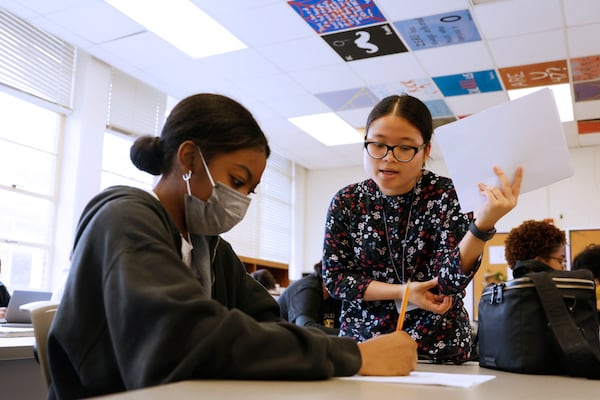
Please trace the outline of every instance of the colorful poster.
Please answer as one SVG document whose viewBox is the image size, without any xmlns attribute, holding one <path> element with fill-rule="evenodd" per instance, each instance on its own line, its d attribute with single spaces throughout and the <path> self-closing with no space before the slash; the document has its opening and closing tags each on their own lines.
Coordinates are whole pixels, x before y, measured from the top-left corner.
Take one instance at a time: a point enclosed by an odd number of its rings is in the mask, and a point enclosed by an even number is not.
<svg viewBox="0 0 600 400">
<path fill-rule="evenodd" d="M 481 40 L 479 33 L 470 13 L 469 10 L 461 10 L 451 12 L 395 22 L 393 24 L 411 50 L 420 50 L 430 48 L 452 45 Z"/>
<path fill-rule="evenodd" d="M 380 99 L 382 99 L 390 95 L 406 93 L 416 97 L 423 101 L 439 99 L 442 97 L 440 91 L 431 79 L 427 78 L 415 79 L 375 85 L 369 87 L 374 94 Z"/>
<path fill-rule="evenodd" d="M 600 55 L 586 57 L 574 58 L 570 60 L 572 79 L 575 82 L 579 81 L 594 80 L 600 79 Z"/>
<path fill-rule="evenodd" d="M 432 115 L 432 118 L 436 118 L 447 117 L 453 116 L 453 114 L 449 108 L 444 100 L 439 99 L 439 100 L 426 101 L 424 102 L 427 107 L 430 111 Z"/>
<path fill-rule="evenodd" d="M 362 108 L 372 108 L 378 101 L 375 95 L 367 88 L 358 88 L 356 89 L 352 89 L 340 91 L 317 94 L 315 96 L 334 111 L 339 111 Z"/>
<path fill-rule="evenodd" d="M 498 91 L 502 90 L 500 82 L 494 70 L 487 70 L 483 71 L 473 72 L 446 76 L 436 77 L 432 78 L 445 96 L 453 96 L 489 92 Z"/>
<path fill-rule="evenodd" d="M 518 89 L 530 87 L 545 86 L 554 84 L 569 83 L 569 78 L 567 64 L 566 60 L 555 61 L 533 64 L 504 68 L 499 68 L 499 74 L 507 90 Z"/>
<path fill-rule="evenodd" d="M 576 102 L 596 100 L 600 100 L 600 80 L 595 81 L 591 81 L 574 83 L 573 86 L 575 100 Z"/>
<path fill-rule="evenodd" d="M 409 51 L 388 23 L 381 25 L 371 26 L 348 31 L 341 32 L 320 36 L 346 61 L 350 61 Z"/>
<path fill-rule="evenodd" d="M 368 25 L 386 22 L 385 18 L 381 12 L 375 4 L 373 0 L 300 0 L 287 2 L 318 34 L 331 32 Z"/>
<path fill-rule="evenodd" d="M 593 119 L 589 120 L 583 120 L 577 121 L 578 131 L 579 134 L 598 133 L 600 133 L 600 119 Z"/>
</svg>

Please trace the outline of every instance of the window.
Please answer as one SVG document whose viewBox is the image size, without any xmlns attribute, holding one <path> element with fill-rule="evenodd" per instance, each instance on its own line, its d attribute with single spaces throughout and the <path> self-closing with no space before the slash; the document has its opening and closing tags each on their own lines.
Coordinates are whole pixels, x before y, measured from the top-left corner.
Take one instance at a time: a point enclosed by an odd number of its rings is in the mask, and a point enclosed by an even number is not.
<svg viewBox="0 0 600 400">
<path fill-rule="evenodd" d="M 115 185 L 126 185 L 136 187 L 145 190 L 151 190 L 154 182 L 154 176 L 136 168 L 130 160 L 129 154 L 130 148 L 135 138 L 109 131 L 106 131 L 104 135 L 101 181 L 101 189 Z"/>
<path fill-rule="evenodd" d="M 290 264 L 291 260 L 292 220 L 292 162 L 275 153 L 271 153 L 269 158 L 259 186 L 244 220 L 229 232 L 222 236 L 229 241 L 238 255 Z"/>
<path fill-rule="evenodd" d="M 31 288 L 46 289 L 49 283 L 49 266 L 54 220 L 57 160 L 61 121 L 61 115 L 0 92 L 0 107 L 3 111 L 3 116 L 0 120 L 0 257 L 2 264 L 2 281 L 12 290 L 19 288 Z"/>
<path fill-rule="evenodd" d="M 101 183 L 101 189 L 115 185 L 125 185 L 137 187 L 146 190 L 151 190 L 155 179 L 153 175 L 137 169 L 130 160 L 129 154 L 131 146 L 137 137 L 148 134 L 149 135 L 158 136 L 164 119 L 167 100 L 167 96 L 161 92 L 113 68 L 111 72 L 111 78 L 108 102 L 108 112 L 103 147 Z"/>
</svg>

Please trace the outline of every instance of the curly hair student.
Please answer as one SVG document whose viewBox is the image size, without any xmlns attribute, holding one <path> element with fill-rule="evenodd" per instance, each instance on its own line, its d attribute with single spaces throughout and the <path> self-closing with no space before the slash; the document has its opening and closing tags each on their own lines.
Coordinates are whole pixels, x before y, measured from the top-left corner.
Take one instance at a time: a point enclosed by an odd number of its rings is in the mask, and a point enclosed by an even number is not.
<svg viewBox="0 0 600 400">
<path fill-rule="evenodd" d="M 516 279 L 525 273 L 542 271 L 551 269 L 558 270 L 564 270 L 566 266 L 566 237 L 564 232 L 551 223 L 546 221 L 527 220 L 510 231 L 505 240 L 505 258 L 509 267 L 514 271 L 513 274 Z"/>
</svg>

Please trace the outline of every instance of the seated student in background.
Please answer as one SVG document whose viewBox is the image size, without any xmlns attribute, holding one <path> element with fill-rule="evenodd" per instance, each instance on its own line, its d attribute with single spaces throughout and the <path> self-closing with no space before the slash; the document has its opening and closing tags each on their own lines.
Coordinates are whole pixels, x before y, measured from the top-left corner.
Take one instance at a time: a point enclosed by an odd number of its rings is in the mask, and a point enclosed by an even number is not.
<svg viewBox="0 0 600 400">
<path fill-rule="evenodd" d="M 505 258 L 509 268 L 513 269 L 513 277 L 518 278 L 527 273 L 554 270 L 564 270 L 566 266 L 566 237 L 564 232 L 551 223 L 544 221 L 527 220 L 510 231 L 505 240 Z"/>
<path fill-rule="evenodd" d="M 190 379 L 262 379 L 311 380 L 359 373 L 369 375 L 405 375 L 416 367 L 416 343 L 404 332 L 388 334 L 358 345 L 351 339 L 328 336 L 316 330 L 304 329 L 281 319 L 278 303 L 249 274 L 229 244 L 219 236 L 237 224 L 244 216 L 254 191 L 261 179 L 270 151 L 266 137 L 249 111 L 232 99 L 215 94 L 197 94 L 184 99 L 175 106 L 166 121 L 160 137 L 142 136 L 131 147 L 131 160 L 140 169 L 161 177 L 151 192 L 125 186 L 110 187 L 93 198 L 84 209 L 76 230 L 70 270 L 62 299 L 49 333 L 48 350 L 51 379 L 49 398 L 83 398 Z"/>
<path fill-rule="evenodd" d="M 250 275 L 266 289 L 271 292 L 276 290 L 276 280 L 272 273 L 267 269 L 263 268 L 252 272 Z"/>
<path fill-rule="evenodd" d="M 323 283 L 322 276 L 322 262 L 320 261 L 313 266 L 314 272 L 305 276 L 289 285 L 277 299 L 281 309 L 282 317 L 290 322 L 300 326 L 317 328 L 330 335 L 338 335 L 340 322 L 339 321 L 341 309 L 341 301 L 330 296 Z"/>
<path fill-rule="evenodd" d="M 590 244 L 573 259 L 572 270 L 587 269 L 591 271 L 596 285 L 596 304 L 600 315 L 600 244 Z"/>
<path fill-rule="evenodd" d="M 430 111 L 422 101 L 410 95 L 394 95 L 382 99 L 371 111 L 367 119 L 362 157 L 367 179 L 348 185 L 337 192 L 331 200 L 326 219 L 323 260 L 324 264 L 323 278 L 330 294 L 343 301 L 340 336 L 351 337 L 359 342 L 396 330 L 399 316 L 398 306 L 410 281 L 409 301 L 412 307 L 406 314 L 402 329 L 417 340 L 419 356 L 437 362 L 462 362 L 468 360 L 473 346 L 471 322 L 463 301 L 468 286 L 479 267 L 485 241 L 494 236 L 496 223 L 517 204 L 523 170 L 518 168 L 512 183 L 500 168 L 492 169 L 499 181 L 498 186 L 478 185 L 479 192 L 485 201 L 473 221 L 473 215 L 462 213 L 453 181 L 424 168 L 432 147 L 433 124 Z"/>
<path fill-rule="evenodd" d="M 11 297 L 5 285 L 0 281 L 0 319 L 5 317 L 6 311 L 6 307 L 7 307 Z M 1 259 L 0 261 L 0 273 L 1 271 Z"/>
</svg>

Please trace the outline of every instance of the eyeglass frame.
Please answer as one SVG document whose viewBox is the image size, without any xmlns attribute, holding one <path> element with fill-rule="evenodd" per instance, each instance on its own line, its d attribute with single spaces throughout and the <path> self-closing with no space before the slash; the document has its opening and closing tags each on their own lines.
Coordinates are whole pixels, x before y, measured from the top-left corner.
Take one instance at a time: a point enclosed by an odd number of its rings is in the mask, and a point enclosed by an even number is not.
<svg viewBox="0 0 600 400">
<path fill-rule="evenodd" d="M 566 266 L 567 264 L 567 259 L 562 257 L 549 256 L 546 258 L 551 259 L 553 259 L 559 262 L 561 265 Z"/>
<path fill-rule="evenodd" d="M 364 141 L 364 148 L 367 153 L 371 158 L 376 159 L 384 159 L 391 150 L 393 156 L 398 162 L 407 163 L 413 160 L 419 152 L 425 148 L 428 144 L 428 142 L 423 143 L 419 146 L 413 146 L 402 144 L 391 146 L 384 143 L 379 142 L 375 141 Z M 398 147 L 404 147 L 412 149 L 414 151 L 413 155 L 410 159 L 406 160 L 401 160 L 394 154 L 394 149 Z M 381 145 L 386 147 L 386 152 L 380 157 L 376 157 L 371 154 L 368 149 L 368 144 L 376 144 Z"/>
</svg>

